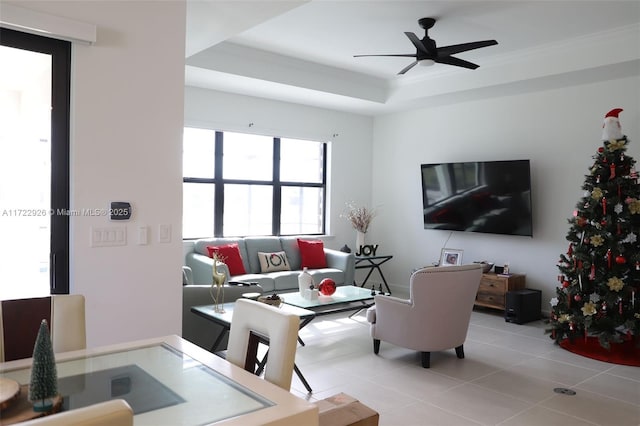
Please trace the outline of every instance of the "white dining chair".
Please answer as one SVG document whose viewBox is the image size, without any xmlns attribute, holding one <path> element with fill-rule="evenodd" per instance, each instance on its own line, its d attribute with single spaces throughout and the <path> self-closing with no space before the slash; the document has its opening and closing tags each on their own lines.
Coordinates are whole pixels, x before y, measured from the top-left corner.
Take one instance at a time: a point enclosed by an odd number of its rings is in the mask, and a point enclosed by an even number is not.
<svg viewBox="0 0 640 426">
<path fill-rule="evenodd" d="M 55 353 L 86 349 L 85 299 L 83 295 L 73 294 L 75 295 L 55 295 L 39 298 L 5 300 L 0 302 L 0 362 L 4 362 L 24 358 L 32 357 L 33 349 L 42 318 L 48 321 L 53 349 Z"/>
<path fill-rule="evenodd" d="M 257 351 L 260 339 L 268 341 L 269 351 L 264 376 L 266 380 L 288 391 L 290 389 L 296 353 L 298 332 L 300 321 L 298 316 L 293 314 L 284 312 L 278 308 L 256 301 L 245 299 L 238 299 L 235 305 L 231 325 L 226 360 L 251 372 L 255 371 Z"/>
<path fill-rule="evenodd" d="M 25 422 L 19 424 L 22 426 L 119 426 L 133 426 L 133 411 L 127 402 L 122 399 L 114 399 L 84 407 L 42 417 Z"/>
</svg>

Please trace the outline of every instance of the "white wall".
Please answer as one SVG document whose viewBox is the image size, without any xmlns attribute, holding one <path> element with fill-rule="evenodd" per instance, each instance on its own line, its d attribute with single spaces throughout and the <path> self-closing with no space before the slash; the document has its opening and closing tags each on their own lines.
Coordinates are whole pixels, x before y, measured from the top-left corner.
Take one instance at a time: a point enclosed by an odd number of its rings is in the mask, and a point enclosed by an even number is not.
<svg viewBox="0 0 640 426">
<path fill-rule="evenodd" d="M 583 192 L 581 188 L 597 148 L 601 145 L 601 127 L 604 114 L 616 106 L 624 109 L 620 116 L 624 132 L 631 140 L 628 154 L 640 161 L 640 77 L 627 78 L 540 92 L 481 100 L 394 114 L 374 119 L 374 127 L 372 203 L 381 211 L 371 230 L 371 239 L 381 242 L 380 251 L 394 255 L 394 259 L 385 265 L 386 278 L 394 284 L 407 286 L 411 269 L 438 261 L 441 248 L 451 234 L 447 247 L 464 250 L 464 262 L 483 260 L 510 263 L 512 271 L 527 274 L 527 287 L 543 290 L 543 311 L 549 311 L 548 301 L 555 293 L 558 271 L 556 265 L 559 255 L 567 250 L 566 234 L 569 229 L 567 221 Z M 533 219 L 533 238 L 423 229 L 420 163 L 497 160 L 531 159 Z"/>
<path fill-rule="evenodd" d="M 133 218 L 123 224 L 111 222 L 105 217 L 71 217 L 70 291 L 85 294 L 88 347 L 181 332 L 181 278 L 182 252 L 181 229 L 182 205 L 181 166 L 184 78 L 185 3 L 181 1 L 141 2 L 92 1 L 88 2 L 39 2 L 19 1 L 18 6 L 98 25 L 97 42 L 93 45 L 74 45 L 72 56 L 71 166 L 71 209 L 104 208 L 112 201 L 130 201 L 133 207 Z M 116 226 L 125 226 L 128 234 L 127 245 L 119 247 L 90 248 L 90 228 Z M 166 224 L 172 227 L 171 243 L 158 243 L 158 224 Z M 150 240 L 148 245 L 137 245 L 137 230 L 148 225 Z"/>
<path fill-rule="evenodd" d="M 214 129 L 322 141 L 329 141 L 330 150 L 329 159 L 330 167 L 328 174 L 330 199 L 328 200 L 327 231 L 329 235 L 325 240 L 328 247 L 338 249 L 346 243 L 353 248 L 355 244 L 355 233 L 348 222 L 340 217 L 346 202 L 351 201 L 361 204 L 369 203 L 371 195 L 371 174 L 372 154 L 371 147 L 373 119 L 370 117 L 258 98 L 225 93 L 188 86 L 185 90 L 185 125 Z"/>
</svg>

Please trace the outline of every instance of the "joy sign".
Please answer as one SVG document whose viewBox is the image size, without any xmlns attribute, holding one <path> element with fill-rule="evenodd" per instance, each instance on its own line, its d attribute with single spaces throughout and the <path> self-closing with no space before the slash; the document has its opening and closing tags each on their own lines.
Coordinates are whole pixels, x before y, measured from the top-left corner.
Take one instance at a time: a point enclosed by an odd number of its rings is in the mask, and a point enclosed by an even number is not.
<svg viewBox="0 0 640 426">
<path fill-rule="evenodd" d="M 375 245 L 360 245 L 357 249 L 356 256 L 375 256 L 378 246 L 377 244 Z"/>
</svg>

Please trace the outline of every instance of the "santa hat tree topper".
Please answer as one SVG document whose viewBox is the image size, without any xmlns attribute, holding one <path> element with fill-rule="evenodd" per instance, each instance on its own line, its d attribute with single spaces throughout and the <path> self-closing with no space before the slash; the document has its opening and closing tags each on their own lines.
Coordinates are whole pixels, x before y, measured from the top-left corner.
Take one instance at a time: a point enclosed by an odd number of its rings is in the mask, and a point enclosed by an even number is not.
<svg viewBox="0 0 640 426">
<path fill-rule="evenodd" d="M 605 115 L 603 126 L 603 134 L 602 139 L 606 141 L 619 140 L 623 138 L 621 126 L 619 119 L 619 113 L 624 110 L 620 108 L 614 108 Z"/>
</svg>

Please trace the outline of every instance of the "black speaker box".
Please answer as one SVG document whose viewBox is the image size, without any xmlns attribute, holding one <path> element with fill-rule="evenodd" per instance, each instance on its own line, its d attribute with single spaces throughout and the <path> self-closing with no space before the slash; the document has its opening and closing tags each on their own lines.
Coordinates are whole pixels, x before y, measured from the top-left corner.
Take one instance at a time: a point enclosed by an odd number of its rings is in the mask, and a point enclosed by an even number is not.
<svg viewBox="0 0 640 426">
<path fill-rule="evenodd" d="M 541 318 L 541 290 L 525 289 L 520 290 L 510 291 L 506 293 L 505 321 L 518 324 L 521 324 L 537 320 Z"/>
</svg>

